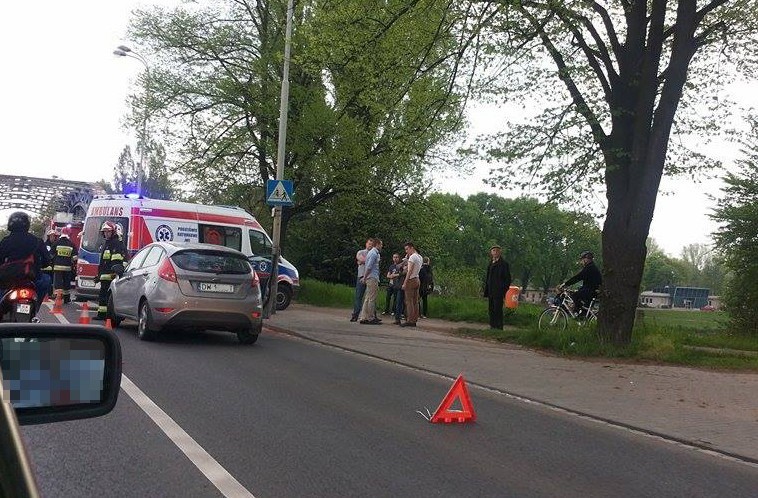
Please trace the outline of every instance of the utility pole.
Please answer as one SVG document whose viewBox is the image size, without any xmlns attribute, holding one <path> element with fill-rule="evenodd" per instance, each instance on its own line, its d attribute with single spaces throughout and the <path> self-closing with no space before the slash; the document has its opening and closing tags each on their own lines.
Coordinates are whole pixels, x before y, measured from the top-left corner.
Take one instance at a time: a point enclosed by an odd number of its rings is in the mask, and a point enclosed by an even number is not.
<svg viewBox="0 0 758 498">
<path fill-rule="evenodd" d="M 288 0 L 285 37 L 285 48 L 283 66 L 283 72 L 280 97 L 280 109 L 277 160 L 276 180 L 282 180 L 284 175 L 284 165 L 288 112 L 289 78 L 289 71 L 291 47 L 291 41 L 293 10 L 293 0 Z M 268 300 L 265 307 L 263 317 L 270 318 L 276 311 L 276 302 L 278 290 L 278 277 L 279 261 L 281 253 L 280 241 L 281 237 L 281 228 L 282 206 L 275 206 L 273 219 L 272 262 L 271 275 L 269 281 Z"/>
</svg>

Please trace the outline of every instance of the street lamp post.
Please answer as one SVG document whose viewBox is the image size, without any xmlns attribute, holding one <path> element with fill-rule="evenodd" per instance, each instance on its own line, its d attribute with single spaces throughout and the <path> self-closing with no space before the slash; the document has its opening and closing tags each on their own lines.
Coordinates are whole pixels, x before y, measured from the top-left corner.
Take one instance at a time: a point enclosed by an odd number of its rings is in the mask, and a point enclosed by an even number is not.
<svg viewBox="0 0 758 498">
<path fill-rule="evenodd" d="M 120 45 L 112 54 L 122 57 L 129 57 L 139 61 L 145 66 L 146 77 L 145 80 L 145 99 L 141 138 L 142 142 L 142 146 L 140 150 L 140 165 L 137 174 L 137 194 L 142 195 L 142 176 L 145 169 L 145 163 L 147 143 L 147 132 L 148 112 L 147 103 L 149 94 L 150 80 L 150 69 L 148 63 L 143 57 L 126 46 Z"/>
<path fill-rule="evenodd" d="M 288 114 L 289 76 L 293 10 L 293 0 L 288 0 L 285 33 L 285 47 L 283 65 L 283 72 L 280 96 L 280 110 L 277 161 L 276 180 L 283 180 L 285 150 Z M 278 270 L 281 251 L 280 243 L 282 207 L 277 205 L 274 209 L 272 251 L 272 268 L 270 276 L 268 300 L 263 313 L 264 318 L 270 318 L 275 312 L 276 297 L 278 293 Z"/>
</svg>

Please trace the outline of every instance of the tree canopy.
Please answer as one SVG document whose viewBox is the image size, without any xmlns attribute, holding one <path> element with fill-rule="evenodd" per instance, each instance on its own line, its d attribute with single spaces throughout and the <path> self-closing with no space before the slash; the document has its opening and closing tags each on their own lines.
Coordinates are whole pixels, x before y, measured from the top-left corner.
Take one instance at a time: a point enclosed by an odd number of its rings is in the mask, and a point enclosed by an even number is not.
<svg viewBox="0 0 758 498">
<path fill-rule="evenodd" d="M 423 173 L 428 153 L 446 136 L 459 128 L 464 101 L 458 81 L 458 62 L 473 36 L 458 29 L 457 6 L 437 0 L 401 0 L 378 4 L 359 0 L 297 2 L 294 19 L 285 177 L 293 180 L 295 207 L 283 211 L 282 234 L 290 217 L 309 212 L 346 192 L 360 192 L 385 198 L 411 196 L 425 188 Z M 191 183 L 196 199 L 237 204 L 256 214 L 264 203 L 265 181 L 275 177 L 279 90 L 281 82 L 286 1 L 219 0 L 205 5 L 190 4 L 174 9 L 139 10 L 132 21 L 131 34 L 151 55 L 150 101 L 151 115 L 166 121 L 166 140 L 180 159 L 177 171 Z"/>
<path fill-rule="evenodd" d="M 745 158 L 739 162 L 740 172 L 727 174 L 720 207 L 715 210 L 713 218 L 722 225 L 714 235 L 717 244 L 724 254 L 725 266 L 730 272 L 725 299 L 726 304 L 733 322 L 737 329 L 753 334 L 758 334 L 758 308 L 755 304 L 758 300 L 758 257 L 755 252 L 758 247 L 758 121 L 753 121 L 750 142 L 744 145 Z"/>
</svg>

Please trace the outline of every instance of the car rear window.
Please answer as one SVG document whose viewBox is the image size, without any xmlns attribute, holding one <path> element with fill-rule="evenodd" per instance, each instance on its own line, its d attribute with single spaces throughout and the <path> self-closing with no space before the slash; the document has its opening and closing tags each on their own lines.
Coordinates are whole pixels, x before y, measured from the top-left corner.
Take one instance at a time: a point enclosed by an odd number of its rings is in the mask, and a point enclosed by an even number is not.
<svg viewBox="0 0 758 498">
<path fill-rule="evenodd" d="M 231 254 L 219 251 L 205 251 L 190 250 L 178 252 L 174 254 L 171 259 L 180 269 L 189 271 L 210 273 L 227 274 L 245 274 L 251 272 L 251 266 L 243 256 Z"/>
</svg>

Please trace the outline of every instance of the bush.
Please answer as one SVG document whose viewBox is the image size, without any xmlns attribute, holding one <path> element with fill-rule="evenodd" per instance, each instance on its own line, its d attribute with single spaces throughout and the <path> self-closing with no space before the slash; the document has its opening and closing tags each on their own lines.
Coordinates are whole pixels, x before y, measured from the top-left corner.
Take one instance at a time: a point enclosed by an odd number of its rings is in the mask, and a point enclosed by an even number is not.
<svg viewBox="0 0 758 498">
<path fill-rule="evenodd" d="M 465 297 L 481 297 L 483 286 L 483 272 L 469 268 L 462 268 L 435 268 L 435 283 L 439 288 L 440 296 Z"/>
</svg>

